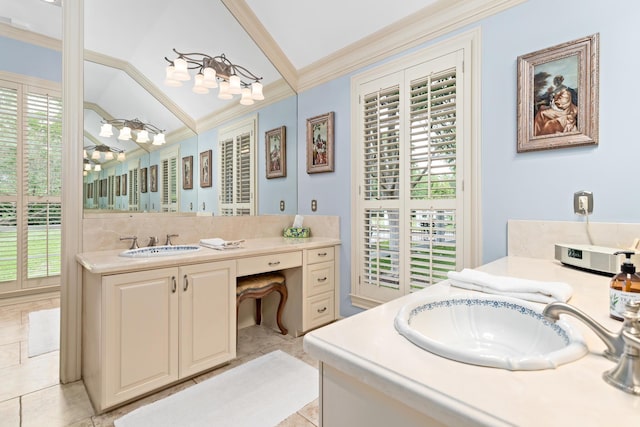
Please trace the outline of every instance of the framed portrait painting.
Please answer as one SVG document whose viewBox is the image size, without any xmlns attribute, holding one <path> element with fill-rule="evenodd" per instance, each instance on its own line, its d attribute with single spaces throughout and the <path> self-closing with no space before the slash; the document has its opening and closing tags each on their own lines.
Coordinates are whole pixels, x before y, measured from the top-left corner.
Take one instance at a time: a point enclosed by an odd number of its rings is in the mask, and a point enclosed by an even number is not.
<svg viewBox="0 0 640 427">
<path fill-rule="evenodd" d="M 211 165 L 212 155 L 212 150 L 208 150 L 200 153 L 200 188 L 212 187 Z"/>
<path fill-rule="evenodd" d="M 333 130 L 334 120 L 334 112 L 328 113 L 307 119 L 307 173 L 334 172 L 334 134 Z"/>
<path fill-rule="evenodd" d="M 266 178 L 269 179 L 273 178 L 286 177 L 286 130 L 285 126 L 281 126 L 281 127 L 265 132 L 265 147 L 266 169 Z"/>
<path fill-rule="evenodd" d="M 146 167 L 140 169 L 140 189 L 141 193 L 147 193 L 148 189 L 147 184 L 148 186 L 147 175 L 147 169 Z"/>
<path fill-rule="evenodd" d="M 122 174 L 121 184 L 122 184 L 121 194 L 122 196 L 126 196 L 127 194 L 127 174 L 125 173 L 126 174 Z"/>
<path fill-rule="evenodd" d="M 149 169 L 149 183 L 150 191 L 153 192 L 157 192 L 158 190 L 158 184 L 157 180 L 158 176 L 158 165 L 151 165 Z"/>
<path fill-rule="evenodd" d="M 120 175 L 119 175 L 115 177 L 115 194 L 116 196 L 120 196 L 121 194 L 121 179 Z"/>
<path fill-rule="evenodd" d="M 182 174 L 183 178 L 182 187 L 184 189 L 193 189 L 193 156 L 182 157 Z"/>
<path fill-rule="evenodd" d="M 586 37 L 518 57 L 518 134 L 517 151 L 520 152 L 598 144 L 599 34 Z"/>
</svg>

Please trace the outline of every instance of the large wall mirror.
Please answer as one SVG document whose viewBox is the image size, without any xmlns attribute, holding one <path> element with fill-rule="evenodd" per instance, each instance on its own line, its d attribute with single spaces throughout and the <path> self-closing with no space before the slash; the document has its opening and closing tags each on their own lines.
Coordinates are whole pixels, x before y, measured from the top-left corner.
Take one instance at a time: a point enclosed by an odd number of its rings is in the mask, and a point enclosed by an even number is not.
<svg viewBox="0 0 640 427">
<path fill-rule="evenodd" d="M 285 84 L 278 72 L 219 1 L 187 0 L 179 5 L 175 2 L 150 2 L 145 14 L 146 25 L 143 32 L 133 13 L 119 13 L 129 7 L 127 0 L 115 0 L 107 3 L 85 2 L 84 129 L 83 202 L 85 215 L 119 212 L 173 212 L 209 214 L 236 214 L 245 210 L 221 210 L 221 196 L 218 189 L 221 179 L 219 141 L 224 132 L 238 122 L 254 120 L 254 175 L 253 214 L 291 214 L 297 211 L 297 101 L 294 91 Z M 165 56 L 171 56 L 173 47 L 198 50 L 211 55 L 225 54 L 263 77 L 265 100 L 251 107 L 239 106 L 238 99 L 220 102 L 215 93 L 202 95 L 191 92 L 192 81 L 179 88 L 163 87 Z M 267 132 L 283 128 L 286 151 L 285 175 L 269 172 Z M 130 140 L 120 135 L 125 124 L 132 129 Z M 188 23 L 188 30 L 169 31 L 180 22 Z M 154 137 L 161 132 L 166 143 L 154 143 Z M 107 136 L 104 125 L 110 122 L 112 135 Z M 111 23 L 116 20 L 121 21 L 116 32 Z M 148 131 L 148 136 L 138 137 L 141 131 Z"/>
</svg>

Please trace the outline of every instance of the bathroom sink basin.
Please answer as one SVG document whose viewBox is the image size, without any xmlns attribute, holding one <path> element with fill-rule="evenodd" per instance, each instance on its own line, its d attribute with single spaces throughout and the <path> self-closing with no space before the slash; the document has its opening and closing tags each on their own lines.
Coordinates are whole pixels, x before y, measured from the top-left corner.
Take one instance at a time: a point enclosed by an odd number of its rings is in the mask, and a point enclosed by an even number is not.
<svg viewBox="0 0 640 427">
<path fill-rule="evenodd" d="M 165 246 L 156 246 L 132 249 L 121 252 L 119 255 L 125 257 L 134 257 L 141 258 L 148 257 L 169 256 L 178 255 L 198 251 L 202 248 L 197 245 L 169 245 Z"/>
<path fill-rule="evenodd" d="M 522 300 L 494 295 L 472 294 L 457 294 L 459 295 L 436 296 L 405 305 L 398 313 L 394 323 L 398 332 L 410 341 L 423 349 L 440 356 L 464 363 L 510 370 L 529 370 L 552 369 L 583 357 L 588 351 L 581 335 L 567 323 L 561 320 L 554 322 L 547 319 L 541 314 L 542 308 Z"/>
</svg>

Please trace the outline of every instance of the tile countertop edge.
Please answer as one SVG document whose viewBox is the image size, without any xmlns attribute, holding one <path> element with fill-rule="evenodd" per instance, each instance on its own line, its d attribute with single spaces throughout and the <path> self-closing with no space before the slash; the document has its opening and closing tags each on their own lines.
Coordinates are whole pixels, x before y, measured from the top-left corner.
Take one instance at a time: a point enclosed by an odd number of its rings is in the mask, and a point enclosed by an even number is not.
<svg viewBox="0 0 640 427">
<path fill-rule="evenodd" d="M 275 253 L 281 253 L 306 249 L 314 249 L 322 247 L 340 245 L 341 241 L 335 238 L 315 237 L 298 239 L 294 238 L 275 237 L 269 238 L 246 239 L 241 248 L 225 250 L 219 250 L 203 247 L 198 251 L 171 256 L 141 257 L 137 258 L 123 257 L 118 255 L 127 248 L 114 250 L 90 252 L 76 254 L 76 261 L 88 272 L 99 274 L 108 274 L 130 272 L 153 268 L 168 267 L 191 264 L 229 260 Z"/>
<path fill-rule="evenodd" d="M 458 427 L 477 426 L 505 427 L 514 425 L 477 408 L 466 404 L 452 396 L 444 394 L 424 384 L 418 382 L 361 358 L 310 333 L 306 335 L 303 343 L 305 351 L 320 361 L 382 392 L 388 396 L 405 404 L 419 412 L 447 425 L 454 425 Z"/>
</svg>

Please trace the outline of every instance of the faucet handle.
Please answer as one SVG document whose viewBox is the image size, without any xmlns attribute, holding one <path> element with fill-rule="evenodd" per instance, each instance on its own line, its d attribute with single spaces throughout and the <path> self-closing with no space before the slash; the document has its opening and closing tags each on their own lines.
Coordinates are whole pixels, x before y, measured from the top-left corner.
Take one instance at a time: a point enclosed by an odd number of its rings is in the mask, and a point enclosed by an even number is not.
<svg viewBox="0 0 640 427">
<path fill-rule="evenodd" d="M 139 247 L 137 241 L 137 236 L 128 236 L 124 237 L 120 237 L 120 241 L 128 240 L 132 240 L 132 242 L 130 248 L 131 249 L 135 249 Z"/>
<path fill-rule="evenodd" d="M 156 246 L 158 242 L 158 238 L 155 236 L 151 236 L 150 238 L 149 236 L 149 241 L 147 245 L 148 247 L 155 246 Z"/>
<path fill-rule="evenodd" d="M 179 237 L 179 235 L 177 234 L 167 234 L 166 236 L 166 240 L 165 245 L 169 246 L 173 244 L 171 241 L 171 238 L 174 237 Z"/>
</svg>

